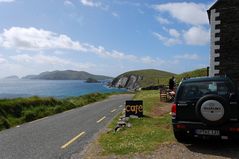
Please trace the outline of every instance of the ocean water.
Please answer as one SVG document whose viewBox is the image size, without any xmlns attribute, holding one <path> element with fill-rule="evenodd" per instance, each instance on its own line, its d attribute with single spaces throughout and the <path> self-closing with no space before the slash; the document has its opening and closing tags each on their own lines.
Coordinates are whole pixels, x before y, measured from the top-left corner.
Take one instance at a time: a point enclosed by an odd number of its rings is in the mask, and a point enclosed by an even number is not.
<svg viewBox="0 0 239 159">
<path fill-rule="evenodd" d="M 50 96 L 58 98 L 63 98 L 68 97 L 79 96 L 91 93 L 99 92 L 103 93 L 116 92 L 123 92 L 127 91 L 125 89 L 109 88 L 106 85 L 106 83 L 85 83 L 84 81 L 76 80 L 11 80 L 3 79 L 5 80 L 0 80 L 0 98 L 12 98 L 21 97 L 38 96 L 43 97 Z"/>
</svg>

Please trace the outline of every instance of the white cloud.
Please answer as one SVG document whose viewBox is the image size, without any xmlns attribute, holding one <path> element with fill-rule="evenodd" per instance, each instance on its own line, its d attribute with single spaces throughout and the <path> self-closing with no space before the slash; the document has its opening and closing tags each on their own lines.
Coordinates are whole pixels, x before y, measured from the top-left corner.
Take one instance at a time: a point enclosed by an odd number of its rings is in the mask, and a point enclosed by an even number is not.
<svg viewBox="0 0 239 159">
<path fill-rule="evenodd" d="M 177 38 L 181 37 L 180 36 L 180 33 L 175 29 L 169 29 L 168 31 L 171 36 Z"/>
<path fill-rule="evenodd" d="M 158 33 L 154 32 L 153 35 L 159 39 L 159 40 L 163 42 L 164 45 L 169 46 L 176 45 L 177 44 L 181 44 L 182 43 L 180 39 L 179 38 L 171 37 L 166 37 Z"/>
<path fill-rule="evenodd" d="M 16 1 L 14 0 L 0 0 L 0 3 L 10 3 Z"/>
<path fill-rule="evenodd" d="M 11 56 L 10 59 L 11 59 L 18 62 L 26 62 L 24 63 L 28 62 L 32 62 L 33 61 L 33 57 L 29 56 L 31 55 L 26 54 L 23 54 L 19 55 Z"/>
<path fill-rule="evenodd" d="M 139 8 L 137 10 L 141 15 L 142 13 L 142 15 L 146 13 L 141 9 Z"/>
<path fill-rule="evenodd" d="M 37 51 L 47 49 L 68 49 L 81 51 L 83 52 L 87 50 L 84 48 L 84 44 L 80 44 L 79 42 L 74 41 L 69 37 L 63 34 L 58 34 L 48 31 L 41 29 L 37 29 L 32 27 L 30 28 L 13 27 L 9 29 L 4 29 L 4 31 L 1 35 L 0 45 L 5 48 L 14 48 L 20 50 L 35 50 Z"/>
<path fill-rule="evenodd" d="M 6 59 L 0 56 L 0 64 L 6 63 L 8 61 Z"/>
<path fill-rule="evenodd" d="M 80 0 L 81 3 L 86 6 L 93 7 L 99 7 L 103 5 L 99 2 L 94 1 L 96 0 Z"/>
<path fill-rule="evenodd" d="M 115 4 L 124 5 L 128 5 L 136 7 L 140 7 L 141 5 L 141 3 L 139 2 L 128 1 L 128 0 L 127 1 L 121 0 L 115 0 L 113 1 Z"/>
<path fill-rule="evenodd" d="M 186 44 L 191 45 L 205 45 L 209 43 L 210 39 L 210 34 L 209 30 L 207 30 L 201 27 L 197 27 L 193 26 L 195 27 L 191 27 L 189 30 L 185 31 L 183 37 L 184 35 L 184 39 L 186 43 Z"/>
<path fill-rule="evenodd" d="M 157 16 L 156 19 L 159 23 L 163 25 L 166 24 L 170 24 L 171 22 L 167 19 L 160 16 Z"/>
<path fill-rule="evenodd" d="M 156 5 L 152 6 L 159 12 L 165 12 L 169 13 L 172 17 L 184 23 L 188 24 L 197 25 L 201 25 L 208 24 L 208 20 L 207 13 L 208 5 L 203 4 L 199 3 L 187 2 L 177 2 L 175 3 L 169 3 Z"/>
<path fill-rule="evenodd" d="M 185 54 L 181 55 L 178 55 L 173 58 L 184 60 L 199 60 L 200 59 L 199 55 L 195 54 Z"/>
<path fill-rule="evenodd" d="M 69 0 L 65 0 L 64 3 L 65 6 L 74 6 L 74 4 Z"/>
<path fill-rule="evenodd" d="M 155 64 L 159 66 L 165 65 L 167 63 L 166 60 L 164 60 L 157 58 L 153 58 L 149 56 L 145 56 L 147 57 L 143 57 L 139 60 L 143 61 L 141 62 L 145 64 L 155 65 Z"/>
<path fill-rule="evenodd" d="M 115 59 L 120 59 L 135 60 L 136 58 L 135 56 L 120 52 L 115 50 L 111 51 L 106 50 L 105 48 L 101 46 L 97 47 L 93 45 L 85 43 L 81 43 L 77 41 L 74 41 L 69 37 L 67 35 L 59 34 L 41 29 L 31 28 L 27 28 L 13 27 L 8 30 L 6 28 L 4 31 L 1 35 L 2 42 L 0 44 L 1 47 L 22 50 L 26 50 L 37 51 L 53 49 L 57 49 L 58 51 L 61 49 L 65 49 L 72 50 L 80 52 L 87 52 L 94 53 L 100 56 L 107 57 Z"/>
<path fill-rule="evenodd" d="M 20 55 L 11 56 L 7 59 L 9 60 L 5 59 L 0 55 L 0 62 L 1 66 L 0 69 L 1 75 L 0 73 L 0 78 L 8 76 L 13 75 L 23 76 L 31 74 L 37 74 L 46 71 L 46 70 L 50 71 L 57 70 L 68 70 L 66 69 L 73 70 L 80 70 L 93 71 L 96 69 L 96 65 L 91 63 L 85 62 L 84 63 L 76 62 L 69 60 L 53 56 L 50 56 L 42 54 L 38 54 L 34 55 L 30 54 L 22 54 Z"/>
<path fill-rule="evenodd" d="M 189 29 L 190 30 L 182 31 L 183 32 L 181 33 L 175 29 L 168 29 L 164 27 L 164 31 L 168 32 L 170 36 L 168 37 L 162 35 L 162 34 L 154 32 L 153 35 L 163 42 L 164 45 L 169 46 L 184 43 L 188 45 L 206 45 L 209 43 L 210 39 L 210 32 L 203 27 L 198 26 L 194 26 Z M 181 35 L 182 34 L 182 37 Z"/>
<path fill-rule="evenodd" d="M 115 17 L 119 17 L 119 14 L 115 12 L 114 12 L 111 14 Z"/>
<path fill-rule="evenodd" d="M 88 69 L 95 66 L 94 64 L 86 63 L 79 63 L 73 62 L 69 60 L 64 59 L 54 56 L 48 56 L 43 54 L 39 54 L 32 56 L 31 54 L 31 56 L 27 54 L 22 54 L 20 55 L 10 56 L 10 60 L 11 59 L 16 62 L 21 63 L 31 63 L 43 65 L 48 65 L 53 66 L 51 65 L 58 66 L 71 66 L 76 69 Z"/>
</svg>

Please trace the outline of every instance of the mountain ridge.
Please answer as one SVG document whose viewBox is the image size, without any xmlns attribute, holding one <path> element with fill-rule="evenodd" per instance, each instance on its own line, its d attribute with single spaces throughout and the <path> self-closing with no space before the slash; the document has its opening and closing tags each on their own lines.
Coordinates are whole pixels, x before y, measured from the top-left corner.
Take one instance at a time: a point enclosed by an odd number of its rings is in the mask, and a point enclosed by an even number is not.
<svg viewBox="0 0 239 159">
<path fill-rule="evenodd" d="M 52 80 L 87 80 L 88 78 L 92 78 L 96 80 L 99 80 L 112 79 L 112 77 L 101 75 L 95 75 L 84 71 L 66 70 L 61 71 L 57 70 L 55 71 L 49 71 L 43 72 L 37 75 L 28 75 L 21 78 L 24 79 L 35 79 Z"/>
</svg>

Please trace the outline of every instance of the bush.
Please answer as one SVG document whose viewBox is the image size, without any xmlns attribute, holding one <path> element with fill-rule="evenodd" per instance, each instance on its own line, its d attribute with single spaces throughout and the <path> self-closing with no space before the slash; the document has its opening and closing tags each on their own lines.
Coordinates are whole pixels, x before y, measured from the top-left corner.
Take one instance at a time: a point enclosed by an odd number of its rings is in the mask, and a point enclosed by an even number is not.
<svg viewBox="0 0 239 159">
<path fill-rule="evenodd" d="M 54 108 L 54 112 L 56 113 L 60 113 L 66 110 L 61 106 L 58 106 Z"/>
<path fill-rule="evenodd" d="M 0 116 L 2 116 L 6 118 L 7 116 L 6 112 L 0 107 Z"/>
<path fill-rule="evenodd" d="M 35 111 L 30 111 L 26 112 L 24 116 L 24 120 L 27 122 L 33 121 L 33 120 L 37 119 L 37 115 Z"/>
<path fill-rule="evenodd" d="M 4 117 L 1 117 L 0 115 L 0 130 L 5 129 L 6 129 L 10 128 L 10 124 L 8 120 Z"/>
<path fill-rule="evenodd" d="M 42 98 L 36 96 L 27 98 L 5 99 L 0 99 L 0 130 L 8 128 L 17 124 L 22 124 L 20 123 L 28 122 L 54 114 L 63 112 L 64 111 L 83 106 L 88 104 L 94 102 L 98 101 L 107 97 L 107 95 L 99 93 L 93 93 L 95 94 L 90 94 L 78 97 L 75 97 L 61 100 L 50 97 L 46 97 Z"/>
</svg>

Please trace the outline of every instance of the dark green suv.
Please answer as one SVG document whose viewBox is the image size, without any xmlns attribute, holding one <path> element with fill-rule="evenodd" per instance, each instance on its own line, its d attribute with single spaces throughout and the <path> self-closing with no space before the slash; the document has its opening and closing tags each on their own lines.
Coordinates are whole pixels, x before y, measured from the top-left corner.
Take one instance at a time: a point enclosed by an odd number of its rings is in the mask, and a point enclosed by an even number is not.
<svg viewBox="0 0 239 159">
<path fill-rule="evenodd" d="M 204 77 L 202 78 L 194 78 L 183 80 L 178 87 L 176 95 L 174 104 L 172 106 L 172 121 L 174 134 L 176 139 L 180 142 L 186 142 L 193 138 L 218 138 L 227 140 L 233 138 L 239 138 L 239 110 L 237 94 L 237 86 L 227 77 Z"/>
</svg>

